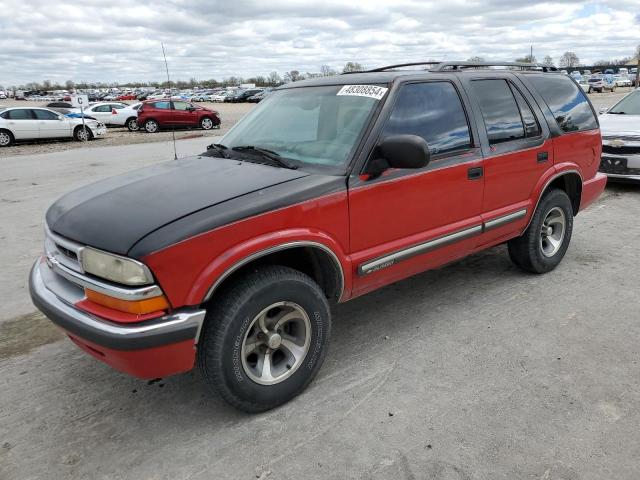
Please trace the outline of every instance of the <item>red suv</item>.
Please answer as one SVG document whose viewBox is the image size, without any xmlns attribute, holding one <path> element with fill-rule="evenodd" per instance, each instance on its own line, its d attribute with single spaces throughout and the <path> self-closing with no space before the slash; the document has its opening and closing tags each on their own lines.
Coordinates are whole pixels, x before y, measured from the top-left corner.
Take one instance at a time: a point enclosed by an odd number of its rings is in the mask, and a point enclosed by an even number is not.
<svg viewBox="0 0 640 480">
<path fill-rule="evenodd" d="M 153 133 L 158 132 L 161 128 L 174 127 L 199 127 L 205 130 L 219 127 L 221 122 L 218 112 L 184 101 L 163 99 L 161 100 L 152 100 L 143 102 L 142 106 L 138 109 L 138 125 L 148 133 Z"/>
<path fill-rule="evenodd" d="M 45 254 L 35 263 L 29 280 L 33 303 L 65 331 L 81 349 L 117 369 L 142 378 L 156 378 L 187 371 L 198 364 L 207 383 L 234 407 L 252 412 L 273 408 L 300 393 L 317 373 L 325 357 L 331 330 L 331 304 L 344 302 L 425 270 L 435 268 L 505 242 L 511 259 L 522 270 L 542 275 L 558 266 L 569 246 L 575 215 L 594 201 L 605 188 L 606 176 L 599 173 L 601 138 L 596 114 L 580 87 L 568 76 L 539 65 L 508 64 L 511 69 L 490 69 L 491 64 L 446 62 L 421 71 L 397 70 L 393 67 L 291 83 L 274 91 L 216 144 L 199 156 L 163 163 L 81 188 L 57 200 L 46 213 Z"/>
</svg>

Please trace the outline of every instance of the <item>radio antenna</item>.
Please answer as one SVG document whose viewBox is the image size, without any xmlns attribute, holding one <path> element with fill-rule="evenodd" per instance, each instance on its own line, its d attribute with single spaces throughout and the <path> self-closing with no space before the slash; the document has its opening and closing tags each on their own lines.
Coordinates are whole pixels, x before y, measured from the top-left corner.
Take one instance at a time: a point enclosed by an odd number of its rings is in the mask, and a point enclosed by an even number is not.
<svg viewBox="0 0 640 480">
<path fill-rule="evenodd" d="M 164 60 L 166 70 L 168 86 L 169 88 L 169 100 L 171 103 L 171 83 L 169 73 L 168 65 L 167 61 L 163 42 L 161 42 L 161 44 Z M 172 127 L 172 132 L 174 152 L 174 160 L 178 160 L 177 154 L 175 134 L 175 127 Z"/>
</svg>

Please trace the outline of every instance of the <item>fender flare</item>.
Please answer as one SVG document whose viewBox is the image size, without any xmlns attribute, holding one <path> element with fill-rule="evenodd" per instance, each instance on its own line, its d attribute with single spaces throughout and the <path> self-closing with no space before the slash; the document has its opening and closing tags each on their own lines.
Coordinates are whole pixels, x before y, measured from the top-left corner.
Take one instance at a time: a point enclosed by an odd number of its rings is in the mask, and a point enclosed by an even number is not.
<svg viewBox="0 0 640 480">
<path fill-rule="evenodd" d="M 351 287 L 351 273 L 350 262 L 338 242 L 324 232 L 297 229 L 297 230 L 272 233 L 251 239 L 236 245 L 223 252 L 201 271 L 189 293 L 187 304 L 201 304 L 210 300 L 220 285 L 230 276 L 240 268 L 260 258 L 273 253 L 294 248 L 305 247 L 318 249 L 331 258 L 340 277 L 338 281 L 340 294 L 338 298 L 338 302 L 345 300 Z"/>
</svg>

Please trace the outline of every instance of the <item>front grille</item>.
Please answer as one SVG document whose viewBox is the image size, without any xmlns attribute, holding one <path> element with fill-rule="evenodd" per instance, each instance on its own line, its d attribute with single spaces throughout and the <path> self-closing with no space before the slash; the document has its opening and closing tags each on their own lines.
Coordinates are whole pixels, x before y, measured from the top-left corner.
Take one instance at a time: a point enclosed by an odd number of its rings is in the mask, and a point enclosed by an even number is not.
<svg viewBox="0 0 640 480">
<path fill-rule="evenodd" d="M 607 153 L 619 155 L 633 155 L 640 154 L 640 146 L 624 146 L 616 147 L 609 145 L 603 145 L 602 149 L 603 153 Z"/>
<path fill-rule="evenodd" d="M 73 260 L 78 261 L 78 257 L 77 253 L 71 250 L 70 250 L 59 244 L 55 244 L 59 252 L 63 254 L 67 257 Z"/>
</svg>

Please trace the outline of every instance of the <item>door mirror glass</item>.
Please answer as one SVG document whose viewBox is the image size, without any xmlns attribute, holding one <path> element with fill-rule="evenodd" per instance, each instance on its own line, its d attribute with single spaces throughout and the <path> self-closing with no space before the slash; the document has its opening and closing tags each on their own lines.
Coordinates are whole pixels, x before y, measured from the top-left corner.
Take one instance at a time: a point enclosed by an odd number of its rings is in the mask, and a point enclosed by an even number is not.
<svg viewBox="0 0 640 480">
<path fill-rule="evenodd" d="M 64 115 L 58 115 L 58 119 L 59 121 L 63 121 L 65 119 Z"/>
<path fill-rule="evenodd" d="M 603 114 L 607 112 L 608 110 L 608 108 L 606 107 L 601 107 L 599 111 L 599 114 Z"/>
<path fill-rule="evenodd" d="M 369 173 L 375 176 L 379 175 L 383 171 L 388 168 L 415 169 L 426 167 L 430 161 L 430 153 L 428 143 L 421 137 L 416 135 L 402 134 L 397 134 L 384 137 L 377 146 L 377 158 L 370 163 Z"/>
</svg>

